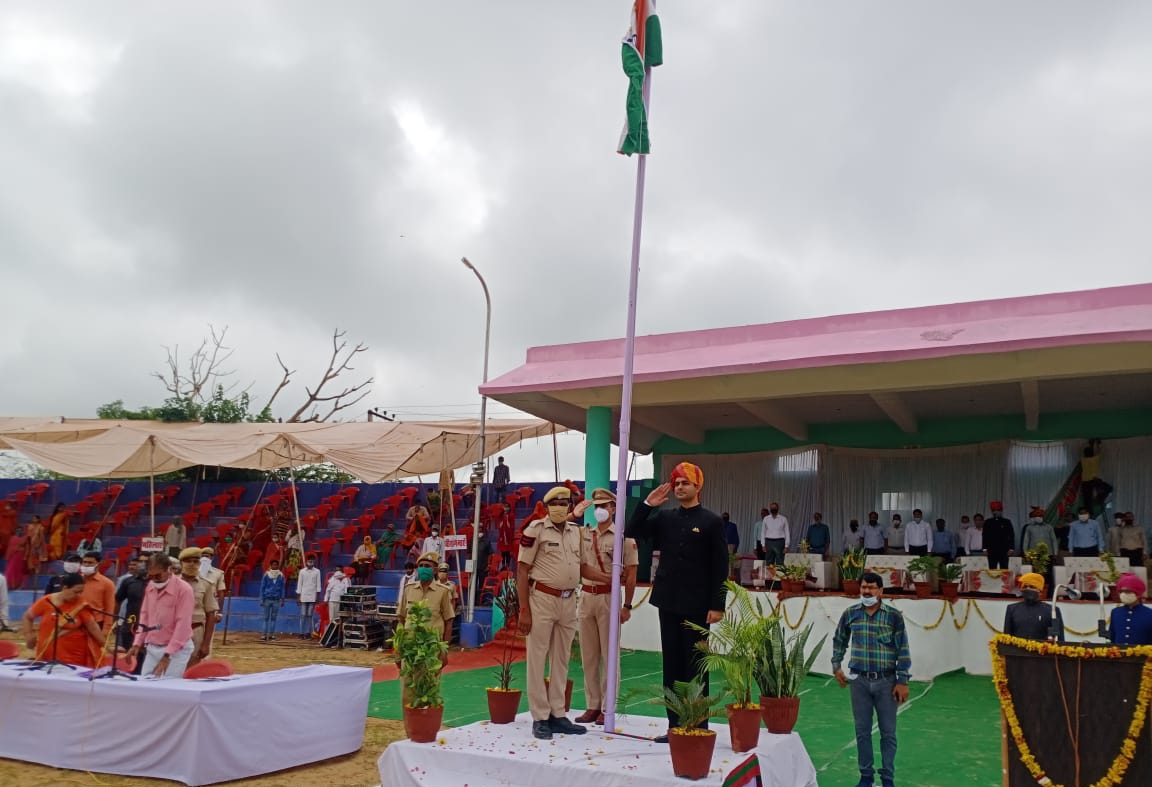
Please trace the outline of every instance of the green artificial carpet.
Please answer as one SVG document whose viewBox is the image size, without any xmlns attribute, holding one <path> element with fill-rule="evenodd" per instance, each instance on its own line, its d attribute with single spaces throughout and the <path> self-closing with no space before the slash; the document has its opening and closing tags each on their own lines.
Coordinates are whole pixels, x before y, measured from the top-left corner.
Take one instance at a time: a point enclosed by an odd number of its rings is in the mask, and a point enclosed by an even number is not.
<svg viewBox="0 0 1152 787">
<path fill-rule="evenodd" d="M 913 682 L 909 701 L 899 710 L 898 727 L 897 783 L 905 787 L 994 787 L 1001 783 L 999 706 L 990 678 L 953 672 L 928 683 Z M 814 763 L 821 786 L 855 785 L 858 778 L 853 726 L 848 694 L 829 679 L 811 675 L 804 684 L 798 730 Z M 643 716 L 664 717 L 664 709 L 647 701 L 658 693 L 661 676 L 660 653 L 626 650 L 622 655 L 621 704 L 617 712 Z M 486 688 L 495 684 L 492 667 L 446 674 L 443 679 L 446 726 L 460 726 L 488 719 Z M 373 683 L 368 715 L 386 719 L 401 719 L 398 680 Z M 570 663 L 570 677 L 574 682 L 572 708 L 584 709 L 583 677 L 578 658 Z M 524 688 L 525 664 L 515 664 L 513 687 Z M 874 734 L 876 763 L 879 767 L 879 733 Z M 528 701 L 524 697 L 520 710 L 526 710 Z M 722 683 L 713 675 L 712 687 Z"/>
</svg>

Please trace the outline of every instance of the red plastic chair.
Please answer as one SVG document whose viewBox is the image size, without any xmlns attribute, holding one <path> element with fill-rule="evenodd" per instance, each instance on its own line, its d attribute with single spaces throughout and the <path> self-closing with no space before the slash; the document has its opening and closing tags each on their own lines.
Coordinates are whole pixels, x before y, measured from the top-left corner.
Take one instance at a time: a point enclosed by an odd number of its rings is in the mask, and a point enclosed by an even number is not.
<svg viewBox="0 0 1152 787">
<path fill-rule="evenodd" d="M 32 492 L 26 490 L 22 490 L 9 495 L 7 499 L 13 503 L 18 510 L 22 508 L 27 499 L 32 496 Z"/>
<path fill-rule="evenodd" d="M 338 540 L 345 546 L 350 546 L 353 538 L 358 534 L 359 526 L 355 525 L 349 525 L 340 529 L 337 536 Z"/>
<path fill-rule="evenodd" d="M 236 526 L 233 524 L 223 524 L 216 527 L 214 531 L 214 534 L 217 540 L 223 541 L 226 537 L 234 531 Z"/>
<path fill-rule="evenodd" d="M 514 513 L 521 500 L 521 495 L 517 492 L 515 493 L 510 493 L 505 495 L 505 501 L 511 508 Z"/>
<path fill-rule="evenodd" d="M 252 569 L 252 565 L 246 563 L 234 565 L 231 570 L 231 595 L 238 597 L 241 583 Z"/>
<path fill-rule="evenodd" d="M 322 503 L 330 507 L 333 514 L 334 513 L 338 513 L 341 507 L 345 505 L 347 502 L 346 498 L 340 494 L 334 494 L 327 497 L 323 498 Z"/>
<path fill-rule="evenodd" d="M 359 487 L 351 486 L 342 490 L 340 494 L 342 494 L 346 500 L 349 506 L 353 505 L 358 496 L 361 491 Z"/>
<path fill-rule="evenodd" d="M 376 515 L 370 512 L 361 515 L 354 520 L 358 523 L 359 528 L 365 535 L 369 534 L 371 527 L 377 520 Z"/>
<path fill-rule="evenodd" d="M 118 648 L 116 659 L 116 667 L 123 673 L 130 674 L 135 670 L 139 655 L 133 658 L 129 658 L 127 652 L 123 648 Z M 104 653 L 97 668 L 106 668 L 113 666 L 113 654 L 109 653 Z"/>
<path fill-rule="evenodd" d="M 404 500 L 407 506 L 411 506 L 415 498 L 419 491 L 419 487 L 412 486 L 403 488 L 399 492 L 400 497 Z"/>
<path fill-rule="evenodd" d="M 403 495 L 397 495 L 386 497 L 385 502 L 389 509 L 396 515 L 402 514 L 401 507 L 405 499 Z"/>
<path fill-rule="evenodd" d="M 207 521 L 215 509 L 217 504 L 214 501 L 210 500 L 200 504 L 198 504 L 195 508 L 199 518 Z"/>
<path fill-rule="evenodd" d="M 196 524 L 200 520 L 201 516 L 200 512 L 197 510 L 193 510 L 180 515 L 186 527 L 190 528 Z"/>
<path fill-rule="evenodd" d="M 326 569 L 331 556 L 331 554 L 339 539 L 332 537 L 320 539 L 317 544 L 323 563 Z"/>
<path fill-rule="evenodd" d="M 210 501 L 214 504 L 214 508 L 221 512 L 225 512 L 231 503 L 232 497 L 229 493 L 226 492 L 212 497 Z"/>
<path fill-rule="evenodd" d="M 105 490 L 111 498 L 116 498 L 123 492 L 124 486 L 121 484 L 110 484 Z"/>
<path fill-rule="evenodd" d="M 171 485 L 160 491 L 163 497 L 164 503 L 172 503 L 179 494 L 181 490 L 181 487 L 176 485 Z"/>
<path fill-rule="evenodd" d="M 32 493 L 35 502 L 39 503 L 44 495 L 51 487 L 50 483 L 41 482 L 32 485 L 29 489 Z"/>
<path fill-rule="evenodd" d="M 90 510 L 94 507 L 94 503 L 87 499 L 76 503 L 72 507 L 73 512 L 81 519 L 85 518 Z"/>
<path fill-rule="evenodd" d="M 67 550 L 70 552 L 74 552 L 78 547 L 79 543 L 87 537 L 87 533 L 83 531 L 69 533 L 66 540 Z"/>
<path fill-rule="evenodd" d="M 0 660 L 13 659 L 19 658 L 20 654 L 20 648 L 16 642 L 5 640 L 0 640 Z"/>
<path fill-rule="evenodd" d="M 116 564 L 116 570 L 118 574 L 123 573 L 123 569 L 126 564 L 132 557 L 136 550 L 136 546 L 127 545 L 115 549 L 114 553 Z"/>
<path fill-rule="evenodd" d="M 332 506 L 326 503 L 322 503 L 314 507 L 311 512 L 317 517 L 317 521 L 321 523 L 327 523 L 330 515 L 333 511 Z"/>
<path fill-rule="evenodd" d="M 239 506 L 246 488 L 242 486 L 235 486 L 228 489 L 227 493 L 230 498 L 231 504 L 233 506 Z"/>
<path fill-rule="evenodd" d="M 214 535 L 209 535 L 205 536 L 200 536 L 192 539 L 193 546 L 202 549 L 212 545 L 215 539 Z"/>
</svg>

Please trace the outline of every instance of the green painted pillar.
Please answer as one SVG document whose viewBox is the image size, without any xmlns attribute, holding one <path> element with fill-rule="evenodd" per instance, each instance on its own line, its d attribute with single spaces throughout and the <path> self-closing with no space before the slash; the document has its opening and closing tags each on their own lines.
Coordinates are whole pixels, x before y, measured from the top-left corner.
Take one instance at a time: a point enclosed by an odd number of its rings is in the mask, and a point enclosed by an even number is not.
<svg viewBox="0 0 1152 787">
<path fill-rule="evenodd" d="M 610 488 L 612 452 L 611 436 L 612 414 L 610 407 L 589 407 L 586 416 L 585 496 L 590 497 L 593 489 L 600 488 Z M 594 522 L 593 512 L 590 508 L 585 514 L 585 521 L 590 524 Z"/>
</svg>

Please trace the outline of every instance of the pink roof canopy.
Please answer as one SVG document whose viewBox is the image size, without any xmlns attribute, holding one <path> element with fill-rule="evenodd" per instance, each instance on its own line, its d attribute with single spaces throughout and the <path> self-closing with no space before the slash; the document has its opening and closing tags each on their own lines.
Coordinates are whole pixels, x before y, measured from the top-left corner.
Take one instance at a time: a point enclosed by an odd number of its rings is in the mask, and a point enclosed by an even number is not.
<svg viewBox="0 0 1152 787">
<path fill-rule="evenodd" d="M 906 431 L 915 431 L 917 401 L 934 392 L 937 404 L 962 390 L 1007 386 L 1010 391 L 983 390 L 993 407 L 1008 407 L 1007 399 L 1032 424 L 1038 419 L 1039 409 L 1077 407 L 1085 380 L 1120 375 L 1146 393 L 1152 386 L 1152 283 L 1094 290 L 952 304 L 639 337 L 636 344 L 633 449 L 649 451 L 661 433 L 698 443 L 707 429 L 769 424 L 802 441 L 808 424 L 830 420 L 892 419 Z M 586 408 L 597 406 L 619 407 L 623 339 L 529 348 L 525 364 L 487 383 L 480 392 L 535 415 L 582 430 Z M 1101 407 L 1123 406 L 1127 402 L 1096 402 Z"/>
</svg>

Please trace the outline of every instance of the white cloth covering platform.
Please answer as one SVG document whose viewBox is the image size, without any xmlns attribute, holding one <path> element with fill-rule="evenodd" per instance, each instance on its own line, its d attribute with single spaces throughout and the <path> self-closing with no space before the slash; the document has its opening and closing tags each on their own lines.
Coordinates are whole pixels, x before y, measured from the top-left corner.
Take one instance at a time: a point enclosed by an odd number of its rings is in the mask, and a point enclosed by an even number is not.
<svg viewBox="0 0 1152 787">
<path fill-rule="evenodd" d="M 8 665 L 0 665 L 0 756 L 67 769 L 174 780 L 193 786 L 233 780 L 277 771 L 357 751 L 362 747 L 372 670 L 325 665 L 313 665 L 211 681 L 142 679 L 134 682 L 119 678 L 90 681 L 69 670 L 57 667 L 52 674 L 22 671 Z"/>
<path fill-rule="evenodd" d="M 513 724 L 499 725 L 483 722 L 441 731 L 435 743 L 419 744 L 404 740 L 391 743 L 377 761 L 382 786 L 393 787 L 537 787 L 548 784 L 569 787 L 654 787 L 687 783 L 673 775 L 668 745 L 604 732 L 600 727 L 590 726 L 586 735 L 556 735 L 550 742 L 532 738 L 530 715 L 522 712 Z M 762 728 L 756 753 L 760 761 L 764 787 L 817 787 L 816 770 L 798 734 L 772 735 Z M 718 734 L 709 777 L 694 783 L 702 785 L 720 785 L 730 772 L 754 752 L 732 753 L 727 725 L 712 722 L 710 726 Z M 648 738 L 664 733 L 668 724 L 665 719 L 635 716 L 617 717 L 618 731 Z M 573 709 L 568 718 L 578 716 L 582 711 Z"/>
</svg>

